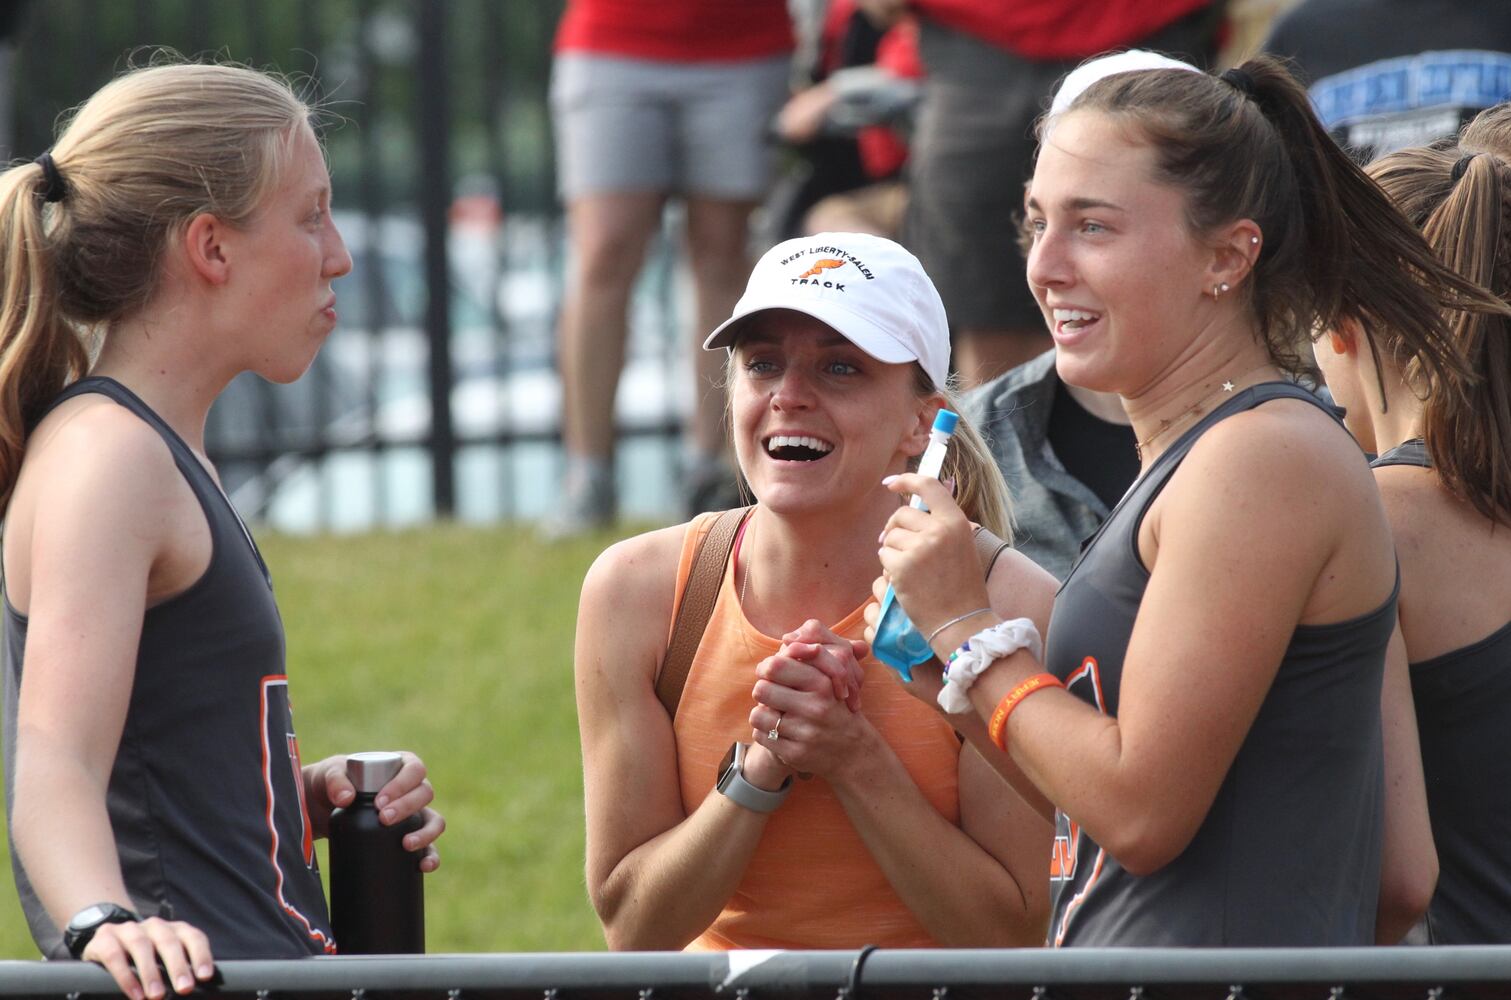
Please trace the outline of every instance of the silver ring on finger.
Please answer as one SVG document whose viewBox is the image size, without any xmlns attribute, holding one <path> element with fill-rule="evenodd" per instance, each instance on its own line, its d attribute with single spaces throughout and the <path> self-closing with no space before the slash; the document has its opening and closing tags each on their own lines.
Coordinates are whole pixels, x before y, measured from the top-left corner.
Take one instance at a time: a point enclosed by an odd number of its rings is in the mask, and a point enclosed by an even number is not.
<svg viewBox="0 0 1511 1000">
<path fill-rule="evenodd" d="M 772 727 L 767 733 L 767 738 L 774 742 L 779 741 L 779 728 L 785 715 L 779 713 L 777 720 Z"/>
</svg>

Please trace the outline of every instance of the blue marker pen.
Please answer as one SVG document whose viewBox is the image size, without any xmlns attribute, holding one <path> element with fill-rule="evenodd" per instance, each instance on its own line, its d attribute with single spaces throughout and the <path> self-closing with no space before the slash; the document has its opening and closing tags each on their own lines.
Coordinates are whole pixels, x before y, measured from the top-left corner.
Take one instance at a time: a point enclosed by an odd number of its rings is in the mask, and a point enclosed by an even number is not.
<svg viewBox="0 0 1511 1000">
<path fill-rule="evenodd" d="M 913 625 L 889 585 L 882 602 L 873 648 L 874 656 L 899 673 L 904 681 L 912 681 L 911 668 L 928 660 L 933 654 L 925 638 Z M 958 414 L 942 408 L 937 414 L 930 435 L 930 440 L 919 462 L 918 474 L 938 479 L 951 439 L 958 421 Z M 915 493 L 909 504 L 915 509 L 928 510 L 921 497 Z"/>
</svg>

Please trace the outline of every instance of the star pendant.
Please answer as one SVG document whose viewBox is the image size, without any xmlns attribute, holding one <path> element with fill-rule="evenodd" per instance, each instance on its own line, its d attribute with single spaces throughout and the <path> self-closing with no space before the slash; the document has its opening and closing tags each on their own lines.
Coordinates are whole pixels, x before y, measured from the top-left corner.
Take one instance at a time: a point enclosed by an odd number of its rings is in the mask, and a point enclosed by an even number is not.
<svg viewBox="0 0 1511 1000">
<path fill-rule="evenodd" d="M 1234 391 L 1235 385 L 1231 380 L 1228 380 L 1223 382 L 1221 387 L 1225 393 Z"/>
</svg>

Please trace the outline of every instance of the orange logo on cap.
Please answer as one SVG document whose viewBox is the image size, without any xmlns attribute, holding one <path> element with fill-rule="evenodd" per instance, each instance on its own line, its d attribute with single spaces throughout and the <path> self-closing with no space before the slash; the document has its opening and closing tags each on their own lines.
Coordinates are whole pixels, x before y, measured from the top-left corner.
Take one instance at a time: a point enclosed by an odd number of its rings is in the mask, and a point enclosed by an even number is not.
<svg viewBox="0 0 1511 1000">
<path fill-rule="evenodd" d="M 821 275 L 821 271 L 843 267 L 845 262 L 837 259 L 829 258 L 817 260 L 813 267 L 798 276 L 798 279 Z"/>
</svg>

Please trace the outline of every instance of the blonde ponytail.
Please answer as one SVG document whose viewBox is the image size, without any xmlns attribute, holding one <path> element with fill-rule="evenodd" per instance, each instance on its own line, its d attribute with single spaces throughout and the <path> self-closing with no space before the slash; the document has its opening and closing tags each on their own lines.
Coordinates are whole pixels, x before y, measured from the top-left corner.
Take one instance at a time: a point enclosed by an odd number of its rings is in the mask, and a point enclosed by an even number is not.
<svg viewBox="0 0 1511 1000">
<path fill-rule="evenodd" d="M 0 510 L 4 510 L 19 471 L 27 430 L 43 408 L 70 381 L 82 374 L 88 359 L 84 344 L 61 315 L 51 247 L 43 217 L 57 209 L 43 202 L 43 169 L 33 162 L 0 174 L 0 303 Z"/>
<path fill-rule="evenodd" d="M 961 411 L 961 398 L 953 386 L 936 387 L 918 365 L 915 387 L 921 395 L 942 394 L 946 400 L 945 406 L 960 415 L 940 477 L 954 480 L 956 501 L 970 519 L 1007 542 L 1012 542 L 1012 508 L 1009 488 L 982 434 Z"/>
</svg>

